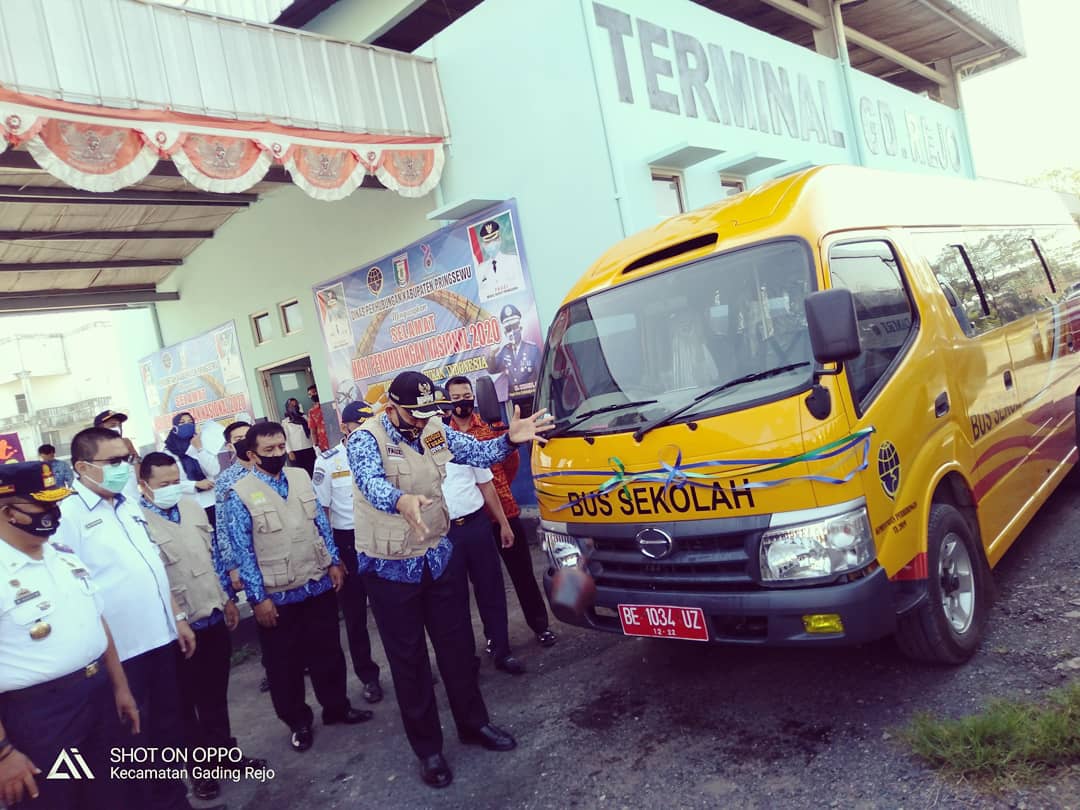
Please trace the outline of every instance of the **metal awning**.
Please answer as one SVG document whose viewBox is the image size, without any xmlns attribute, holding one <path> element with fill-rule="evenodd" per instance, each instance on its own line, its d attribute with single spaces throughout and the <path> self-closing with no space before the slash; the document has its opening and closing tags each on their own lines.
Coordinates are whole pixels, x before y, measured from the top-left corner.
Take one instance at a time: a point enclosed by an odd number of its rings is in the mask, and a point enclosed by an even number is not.
<svg viewBox="0 0 1080 810">
<path fill-rule="evenodd" d="M 433 61 L 297 31 L 134 0 L 0 0 L 0 311 L 136 305 L 178 298 L 175 292 L 157 292 L 156 285 L 237 212 L 282 183 L 292 182 L 317 200 L 339 200 L 361 186 L 387 188 L 412 198 L 428 193 L 440 180 L 448 129 Z"/>
<path fill-rule="evenodd" d="M 307 33 L 135 0 L 36 0 L 0 0 L 0 146 L 25 146 L 42 168 L 69 184 L 90 190 L 115 190 L 142 180 L 160 159 L 170 159 L 191 184 L 206 191 L 239 192 L 255 184 L 275 165 L 286 168 L 295 183 L 317 199 L 339 199 L 354 190 L 368 174 L 404 196 L 423 196 L 437 184 L 442 169 L 448 126 L 433 60 Z"/>
</svg>

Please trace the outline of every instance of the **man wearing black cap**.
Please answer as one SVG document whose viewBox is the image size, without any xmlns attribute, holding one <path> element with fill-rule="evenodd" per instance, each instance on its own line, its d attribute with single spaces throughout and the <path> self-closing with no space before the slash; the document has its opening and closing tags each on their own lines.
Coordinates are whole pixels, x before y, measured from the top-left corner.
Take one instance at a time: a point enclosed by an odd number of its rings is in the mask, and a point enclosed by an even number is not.
<svg viewBox="0 0 1080 810">
<path fill-rule="evenodd" d="M 312 483 L 319 502 L 326 512 L 332 528 L 333 536 L 347 574 L 342 590 L 339 594 L 354 671 L 364 685 L 363 697 L 369 703 L 376 703 L 382 700 L 383 694 L 379 679 L 380 669 L 371 657 L 371 644 L 367 623 L 367 596 L 362 579 L 358 574 L 354 524 L 353 482 L 344 448 L 349 434 L 373 416 L 372 408 L 363 401 L 354 401 L 344 407 L 341 414 L 342 440 L 339 445 L 324 452 L 316 459 Z"/>
<path fill-rule="evenodd" d="M 454 553 L 448 537 L 450 521 L 442 490 L 446 464 L 452 461 L 485 468 L 507 457 L 518 445 L 533 440 L 552 426 L 543 409 L 523 420 L 517 408 L 507 433 L 486 443 L 443 425 L 437 417 L 449 403 L 426 375 L 409 370 L 398 375 L 389 386 L 387 412 L 352 432 L 347 443 L 349 464 L 355 480 L 354 517 L 358 562 L 390 667 L 406 735 L 421 764 L 421 778 L 432 787 L 449 786 L 453 775 L 442 753 L 442 735 L 424 633 L 430 635 L 461 741 L 501 752 L 517 746 L 511 735 L 491 724 L 479 687 L 463 557 Z"/>
<path fill-rule="evenodd" d="M 0 803 L 22 807 L 108 810 L 122 806 L 117 784 L 108 777 L 108 741 L 106 732 L 117 712 L 136 734 L 140 728 L 139 713 L 104 618 L 99 596 L 87 569 L 71 549 L 47 542 L 60 523 L 59 501 L 72 493 L 58 485 L 49 467 L 39 462 L 0 465 L 0 780 Z"/>
<path fill-rule="evenodd" d="M 128 452 L 133 456 L 133 462 L 137 465 L 141 459 L 139 454 L 132 441 L 128 438 L 122 436 L 123 431 L 122 424 L 128 420 L 127 414 L 110 409 L 108 409 L 96 415 L 94 419 L 94 427 L 101 428 L 105 428 L 111 430 L 123 439 L 128 448 Z"/>
<path fill-rule="evenodd" d="M 501 308 L 500 320 L 507 343 L 489 356 L 487 360 L 488 371 L 492 374 L 507 373 L 509 380 L 509 395 L 529 393 L 533 390 L 539 370 L 541 355 L 540 347 L 533 343 L 523 339 L 522 315 L 519 309 L 510 303 Z"/>
</svg>

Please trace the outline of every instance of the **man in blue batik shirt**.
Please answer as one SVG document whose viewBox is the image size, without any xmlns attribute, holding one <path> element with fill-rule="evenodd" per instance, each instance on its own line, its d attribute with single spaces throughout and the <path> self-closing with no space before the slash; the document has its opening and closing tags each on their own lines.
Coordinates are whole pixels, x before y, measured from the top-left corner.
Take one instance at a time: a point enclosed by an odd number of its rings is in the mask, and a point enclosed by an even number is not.
<svg viewBox="0 0 1080 810">
<path fill-rule="evenodd" d="M 486 442 L 443 425 L 437 417 L 449 404 L 426 375 L 410 371 L 399 374 L 389 386 L 387 412 L 351 433 L 347 443 L 349 465 L 355 479 L 354 518 L 358 564 L 389 663 L 406 735 L 420 762 L 422 780 L 433 788 L 447 787 L 453 775 L 442 753 L 442 738 L 424 632 L 430 635 L 461 742 L 497 751 L 509 751 L 517 745 L 512 735 L 491 724 L 479 687 L 465 570 L 448 537 L 450 521 L 441 489 L 448 461 L 488 468 L 553 426 L 543 409 L 523 420 L 516 409 L 508 433 Z"/>
<path fill-rule="evenodd" d="M 236 457 L 232 464 L 223 470 L 214 481 L 215 501 L 215 515 L 223 514 L 225 499 L 235 482 L 249 473 L 252 465 L 247 459 L 246 448 L 244 442 L 250 423 L 238 421 L 230 424 L 224 430 L 224 440 L 232 449 Z M 215 529 L 215 547 L 223 565 L 229 574 L 231 586 L 234 590 L 241 590 L 243 586 L 239 576 L 238 569 L 228 532 L 228 527 L 223 525 Z"/>
<path fill-rule="evenodd" d="M 245 441 L 252 472 L 236 481 L 225 498 L 225 522 L 242 581 L 258 624 L 258 632 L 275 712 L 291 729 L 290 745 L 298 752 L 311 748 L 313 713 L 305 701 L 304 668 L 308 668 L 325 724 L 354 724 L 370 720 L 373 712 L 352 708 L 346 692 L 346 662 L 340 642 L 336 594 L 344 582 L 344 573 L 326 514 L 319 506 L 310 478 L 302 468 L 285 468 L 287 457 L 284 430 L 280 424 L 269 422 L 253 425 L 248 431 Z"/>
</svg>

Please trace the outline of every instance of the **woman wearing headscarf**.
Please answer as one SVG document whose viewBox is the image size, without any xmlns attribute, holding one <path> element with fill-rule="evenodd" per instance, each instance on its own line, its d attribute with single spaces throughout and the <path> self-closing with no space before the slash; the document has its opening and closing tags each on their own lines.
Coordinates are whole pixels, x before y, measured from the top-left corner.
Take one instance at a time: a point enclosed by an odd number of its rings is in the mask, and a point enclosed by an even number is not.
<svg viewBox="0 0 1080 810">
<path fill-rule="evenodd" d="M 303 468 L 308 472 L 309 476 L 313 475 L 316 456 L 308 423 L 301 410 L 299 402 L 296 398 L 289 398 L 285 404 L 285 415 L 282 422 L 285 432 L 288 457 L 292 466 Z"/>
<path fill-rule="evenodd" d="M 164 451 L 176 459 L 180 472 L 181 482 L 191 482 L 196 500 L 204 508 L 212 526 L 215 525 L 215 499 L 213 478 L 221 471 L 216 453 L 212 453 L 203 448 L 201 438 L 197 433 L 193 416 L 187 412 L 180 412 L 172 418 L 173 426 L 165 441 Z"/>
</svg>

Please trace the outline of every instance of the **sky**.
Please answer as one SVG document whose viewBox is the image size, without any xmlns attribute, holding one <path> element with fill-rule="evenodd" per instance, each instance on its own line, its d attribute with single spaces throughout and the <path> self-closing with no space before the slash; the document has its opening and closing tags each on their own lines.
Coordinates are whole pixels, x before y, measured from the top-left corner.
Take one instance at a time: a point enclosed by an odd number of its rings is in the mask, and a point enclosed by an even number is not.
<svg viewBox="0 0 1080 810">
<path fill-rule="evenodd" d="M 1080 91 L 1076 83 L 1080 68 L 1080 47 L 1075 36 L 1080 26 L 1080 2 L 1076 0 L 1019 0 L 1027 57 L 966 80 L 961 89 L 977 175 L 1020 181 L 1056 168 L 1080 168 Z"/>
</svg>

